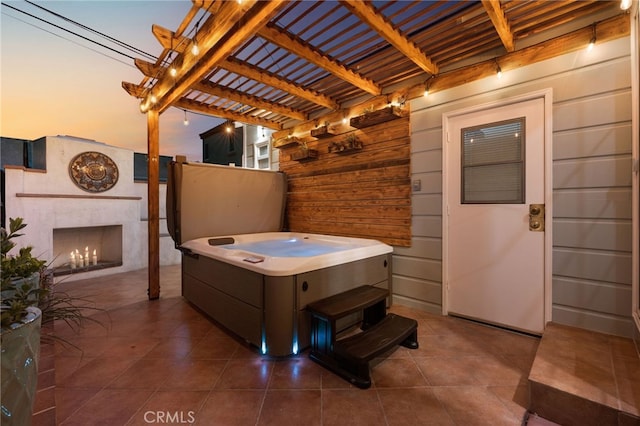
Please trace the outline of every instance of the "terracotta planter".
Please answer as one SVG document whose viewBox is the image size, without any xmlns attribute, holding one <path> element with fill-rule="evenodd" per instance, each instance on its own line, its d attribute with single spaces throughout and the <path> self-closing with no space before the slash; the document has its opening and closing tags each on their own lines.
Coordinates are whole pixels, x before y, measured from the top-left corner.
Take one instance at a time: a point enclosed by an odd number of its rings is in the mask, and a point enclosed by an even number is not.
<svg viewBox="0 0 640 426">
<path fill-rule="evenodd" d="M 10 329 L 3 329 L 0 335 L 1 389 L 1 417 L 3 425 L 30 425 L 37 384 L 38 370 L 37 366 L 40 348 L 40 333 L 42 313 L 37 307 L 28 307 L 29 314 L 19 323 L 12 325 Z"/>
</svg>

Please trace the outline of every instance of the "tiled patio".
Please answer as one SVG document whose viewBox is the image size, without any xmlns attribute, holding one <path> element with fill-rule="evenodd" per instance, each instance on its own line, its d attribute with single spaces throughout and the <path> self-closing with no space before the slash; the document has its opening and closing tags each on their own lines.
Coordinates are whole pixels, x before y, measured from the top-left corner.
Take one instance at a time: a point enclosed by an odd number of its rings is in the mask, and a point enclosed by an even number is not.
<svg viewBox="0 0 640 426">
<path fill-rule="evenodd" d="M 528 405 L 528 376 L 540 339 L 490 328 L 454 318 L 437 316 L 395 305 L 391 310 L 418 319 L 420 348 L 414 351 L 401 347 L 372 369 L 373 386 L 367 390 L 358 389 L 309 360 L 306 352 L 288 359 L 268 359 L 230 336 L 180 297 L 180 267 L 161 268 L 161 299 L 149 302 L 146 297 L 147 270 L 61 284 L 68 293 L 89 298 L 106 311 L 93 315 L 106 326 L 90 323 L 77 335 L 58 323 L 56 331 L 82 350 L 57 345 L 55 357 L 55 389 L 56 423 L 64 425 L 144 425 L 152 423 L 192 423 L 206 425 L 434 425 L 521 425 Z M 34 425 L 52 423 L 51 416 L 37 416 Z"/>
</svg>

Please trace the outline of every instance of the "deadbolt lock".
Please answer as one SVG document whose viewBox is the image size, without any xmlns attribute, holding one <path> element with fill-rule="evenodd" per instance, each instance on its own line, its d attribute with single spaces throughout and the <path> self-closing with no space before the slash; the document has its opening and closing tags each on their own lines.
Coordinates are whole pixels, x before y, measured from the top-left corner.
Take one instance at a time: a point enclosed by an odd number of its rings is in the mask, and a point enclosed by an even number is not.
<svg viewBox="0 0 640 426">
<path fill-rule="evenodd" d="M 540 232 L 544 231 L 545 225 L 545 204 L 530 204 L 529 209 L 529 230 L 532 231 Z"/>
</svg>

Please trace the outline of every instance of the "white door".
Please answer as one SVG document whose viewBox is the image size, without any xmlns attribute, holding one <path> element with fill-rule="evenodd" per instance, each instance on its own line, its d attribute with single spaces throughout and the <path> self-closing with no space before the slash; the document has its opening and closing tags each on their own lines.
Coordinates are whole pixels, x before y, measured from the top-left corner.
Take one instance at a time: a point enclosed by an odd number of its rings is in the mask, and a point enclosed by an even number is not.
<svg viewBox="0 0 640 426">
<path fill-rule="evenodd" d="M 511 104 L 445 117 L 446 150 L 444 159 L 445 193 L 445 288 L 448 314 L 455 314 L 519 330 L 539 334 L 543 332 L 545 321 L 545 234 L 535 204 L 544 212 L 545 194 L 545 99 L 541 97 Z"/>
</svg>

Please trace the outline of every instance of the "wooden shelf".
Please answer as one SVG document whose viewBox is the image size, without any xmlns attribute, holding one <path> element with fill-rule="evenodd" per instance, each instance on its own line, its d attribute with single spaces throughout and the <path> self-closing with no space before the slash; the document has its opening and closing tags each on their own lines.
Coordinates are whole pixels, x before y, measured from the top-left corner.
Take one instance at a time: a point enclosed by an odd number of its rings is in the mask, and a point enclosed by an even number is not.
<svg viewBox="0 0 640 426">
<path fill-rule="evenodd" d="M 350 126 L 361 129 L 400 118 L 401 114 L 400 110 L 397 107 L 391 106 L 376 111 L 370 112 L 354 117 L 350 119 Z"/>
<path fill-rule="evenodd" d="M 317 159 L 318 155 L 318 151 L 314 149 L 309 149 L 305 150 L 300 150 L 296 151 L 291 154 L 291 158 L 292 160 L 301 162 L 314 160 Z"/>
<path fill-rule="evenodd" d="M 289 137 L 285 138 L 279 139 L 273 143 L 273 147 L 278 149 L 282 148 L 289 147 L 296 145 L 300 145 L 301 141 L 298 138 L 294 137 Z"/>
<path fill-rule="evenodd" d="M 329 145 L 328 150 L 329 153 L 346 154 L 355 152 L 363 149 L 363 143 L 356 139 L 352 141 L 339 141 L 333 142 Z"/>
<path fill-rule="evenodd" d="M 321 126 L 310 131 L 310 135 L 315 138 L 328 138 L 336 136 L 336 134 L 331 131 L 328 127 L 329 126 Z"/>
</svg>

